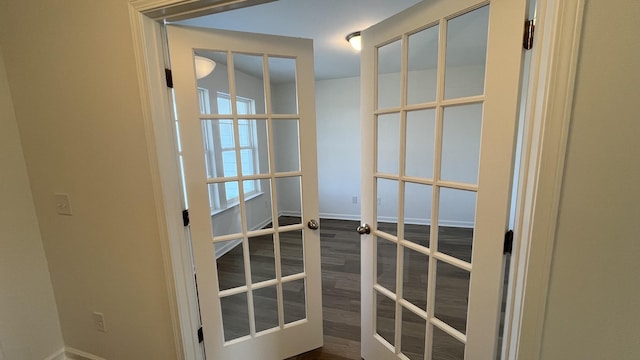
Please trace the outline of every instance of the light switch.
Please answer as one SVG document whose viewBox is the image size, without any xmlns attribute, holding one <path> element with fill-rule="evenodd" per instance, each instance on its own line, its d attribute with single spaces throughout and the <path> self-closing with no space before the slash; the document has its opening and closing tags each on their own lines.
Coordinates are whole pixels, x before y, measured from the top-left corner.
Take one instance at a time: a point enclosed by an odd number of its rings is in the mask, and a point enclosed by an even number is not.
<svg viewBox="0 0 640 360">
<path fill-rule="evenodd" d="M 69 196 L 70 195 L 61 193 L 57 193 L 55 194 L 54 195 L 55 201 L 55 205 L 57 214 L 64 215 L 72 215 L 70 204 Z"/>
</svg>

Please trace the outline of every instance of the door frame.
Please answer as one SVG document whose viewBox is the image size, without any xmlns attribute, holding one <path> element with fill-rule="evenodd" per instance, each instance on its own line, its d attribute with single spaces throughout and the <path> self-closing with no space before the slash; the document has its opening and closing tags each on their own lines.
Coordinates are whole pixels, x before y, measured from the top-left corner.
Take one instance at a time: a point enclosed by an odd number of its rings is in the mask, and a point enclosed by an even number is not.
<svg viewBox="0 0 640 360">
<path fill-rule="evenodd" d="M 537 0 L 536 31 L 529 74 L 530 80 L 524 119 L 525 124 L 515 219 L 515 239 L 509 283 L 502 359 L 538 359 L 540 353 L 558 211 L 571 112 L 583 14 L 584 0 Z M 191 264 L 187 230 L 181 225 L 183 202 L 169 92 L 165 84 L 164 69 L 169 62 L 166 57 L 165 40 L 158 20 L 159 14 L 185 18 L 266 2 L 265 0 L 203 0 L 195 7 L 192 0 L 130 0 L 128 5 L 134 51 L 155 203 L 177 358 L 182 359 L 203 359 L 197 335 L 198 310 Z"/>
</svg>

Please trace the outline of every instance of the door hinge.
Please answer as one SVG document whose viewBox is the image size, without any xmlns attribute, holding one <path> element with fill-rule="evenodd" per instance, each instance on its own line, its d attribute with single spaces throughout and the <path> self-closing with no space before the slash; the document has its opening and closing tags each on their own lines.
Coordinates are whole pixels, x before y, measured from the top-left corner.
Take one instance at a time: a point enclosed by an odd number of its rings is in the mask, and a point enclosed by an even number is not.
<svg viewBox="0 0 640 360">
<path fill-rule="evenodd" d="M 503 254 L 510 254 L 512 253 L 513 243 L 513 239 L 514 235 L 513 230 L 509 230 L 505 233 L 503 249 Z"/>
<path fill-rule="evenodd" d="M 204 341 L 203 328 L 201 327 L 197 330 L 197 334 L 199 343 L 202 343 Z"/>
<path fill-rule="evenodd" d="M 183 226 L 187 227 L 190 223 L 189 214 L 189 210 L 187 209 L 182 211 Z"/>
<path fill-rule="evenodd" d="M 523 44 L 524 49 L 529 50 L 531 49 L 533 45 L 535 26 L 534 20 L 526 20 L 525 23 L 524 27 Z"/>
<path fill-rule="evenodd" d="M 171 69 L 165 69 L 165 76 L 167 87 L 172 88 L 173 88 L 173 80 L 172 73 Z"/>
</svg>

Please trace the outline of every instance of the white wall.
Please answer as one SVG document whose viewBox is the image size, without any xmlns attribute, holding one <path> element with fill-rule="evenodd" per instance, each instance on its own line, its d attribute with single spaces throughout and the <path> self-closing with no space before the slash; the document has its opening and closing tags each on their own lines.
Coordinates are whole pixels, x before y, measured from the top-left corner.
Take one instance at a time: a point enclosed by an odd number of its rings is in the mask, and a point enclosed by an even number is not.
<svg viewBox="0 0 640 360">
<path fill-rule="evenodd" d="M 2 203 L 0 213 L 0 359 L 17 360 L 43 359 L 53 354 L 64 346 L 50 276 L 39 230 L 21 145 L 13 106 L 6 75 L 2 51 L 0 47 L 0 166 L 2 173 L 0 180 L 0 197 Z"/>
<path fill-rule="evenodd" d="M 637 359 L 640 353 L 640 283 L 637 278 L 640 273 L 640 193 L 637 188 L 640 181 L 640 148 L 637 143 L 640 132 L 640 118 L 638 109 L 640 74 L 640 50 L 638 46 L 637 25 L 640 14 L 640 2 L 633 0 L 621 0 L 613 2 L 586 1 L 585 15 L 565 169 L 545 320 L 541 358 L 546 360 L 613 359 L 626 360 Z"/>
<path fill-rule="evenodd" d="M 316 81 L 317 126 L 320 208 L 321 216 L 331 218 L 360 219 L 359 198 L 357 204 L 353 204 L 353 196 L 360 197 L 360 106 L 359 102 L 360 82 L 358 77 L 352 78 Z M 478 104 L 449 108 L 445 113 L 445 136 L 442 163 L 442 174 L 445 179 L 472 183 L 477 183 L 478 155 L 480 135 L 480 121 L 482 108 Z M 426 146 L 434 141 L 434 111 L 429 111 L 411 112 L 408 117 L 407 146 L 407 169 L 414 169 L 408 175 L 431 178 L 434 152 L 433 146 Z M 459 191 L 445 191 L 441 199 L 441 224 L 452 226 L 472 227 L 474 221 L 475 197 L 474 193 Z M 383 172 L 397 173 L 400 132 L 398 116 L 383 116 L 379 130 L 384 136 L 379 143 L 378 169 Z M 459 67 L 448 83 L 451 87 L 448 93 L 452 97 L 482 92 L 484 67 Z M 429 224 L 431 215 L 430 205 L 432 196 L 427 190 L 411 187 L 406 196 L 405 220 L 410 223 Z M 397 216 L 397 185 L 385 184 L 379 187 L 379 219 L 392 222 Z M 410 83 L 409 94 L 428 94 L 428 98 L 435 98 L 434 88 L 428 84 L 435 78 L 434 69 L 411 72 L 410 78 L 421 79 Z M 400 91 L 398 74 L 383 74 L 381 78 L 380 90 L 382 106 L 399 106 L 388 102 L 392 95 Z"/>
<path fill-rule="evenodd" d="M 176 359 L 176 350 L 160 241 L 161 237 L 151 178 L 152 174 L 137 78 L 127 0 L 97 1 L 70 0 L 59 2 L 40 0 L 26 2 L 1 0 L 0 5 L 0 40 L 36 212 L 50 273 L 65 345 L 111 360 Z M 55 192 L 67 192 L 70 196 L 73 216 L 56 215 L 52 199 Z M 92 311 L 104 312 L 107 333 L 97 332 L 92 317 Z M 42 260 L 34 261 L 29 254 L 16 254 L 14 261 L 42 269 Z M 29 207 L 30 203 L 24 193 L 11 201 L 12 205 Z M 23 311 L 15 304 L 4 311 Z M 26 317 L 22 320 L 40 324 L 41 320 Z M 47 347 L 59 344 L 58 337 L 51 340 Z M 26 228 L 32 228 L 36 224 L 31 217 Z M 39 332 L 38 326 L 32 326 L 31 335 Z M 9 138 L 18 141 L 14 132 Z M 38 292 L 46 291 L 39 285 Z"/>
</svg>

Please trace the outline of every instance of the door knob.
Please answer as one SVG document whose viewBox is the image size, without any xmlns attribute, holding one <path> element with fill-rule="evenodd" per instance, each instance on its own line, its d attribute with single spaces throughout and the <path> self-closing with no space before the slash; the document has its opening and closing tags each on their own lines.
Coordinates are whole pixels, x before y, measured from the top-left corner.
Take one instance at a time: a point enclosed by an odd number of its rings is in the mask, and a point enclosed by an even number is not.
<svg viewBox="0 0 640 360">
<path fill-rule="evenodd" d="M 319 228 L 319 224 L 318 223 L 315 219 L 312 219 L 308 221 L 307 225 L 309 229 L 313 230 L 317 230 Z"/>
<path fill-rule="evenodd" d="M 371 230 L 369 225 L 367 224 L 363 224 L 359 226 L 358 226 L 356 230 L 359 234 L 363 235 L 364 234 L 370 234 Z"/>
</svg>

